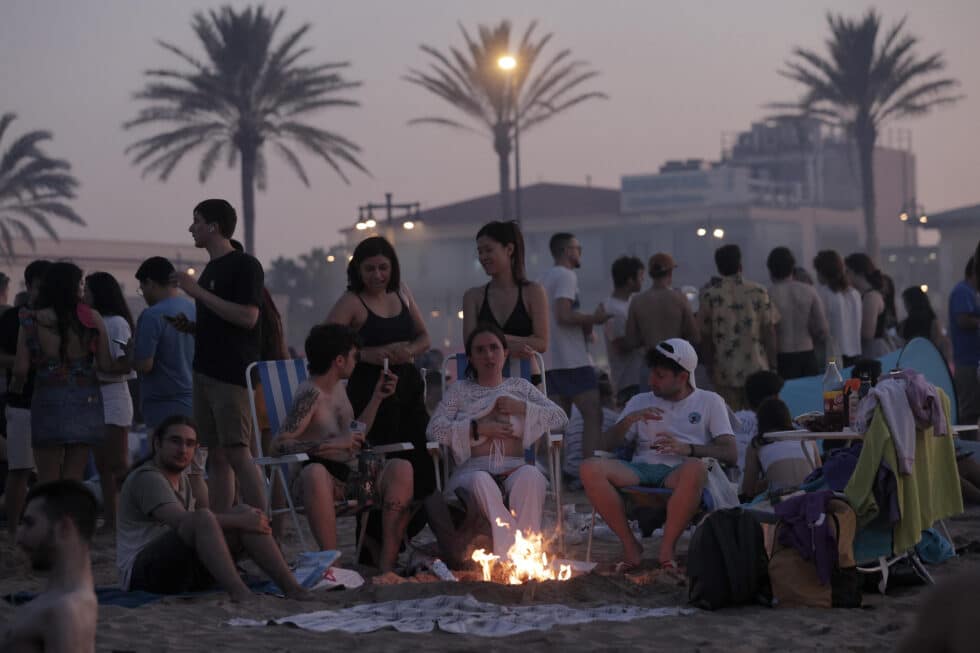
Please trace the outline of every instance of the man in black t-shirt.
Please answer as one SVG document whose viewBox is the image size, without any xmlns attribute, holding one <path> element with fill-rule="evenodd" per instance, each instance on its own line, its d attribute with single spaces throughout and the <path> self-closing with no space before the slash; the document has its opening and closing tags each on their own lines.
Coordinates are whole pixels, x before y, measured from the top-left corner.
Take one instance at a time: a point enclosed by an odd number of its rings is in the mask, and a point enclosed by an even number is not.
<svg viewBox="0 0 980 653">
<path fill-rule="evenodd" d="M 198 279 L 183 270 L 176 273 L 179 285 L 196 303 L 196 323 L 190 323 L 181 314 L 174 320 L 175 327 L 195 332 L 194 377 L 194 415 L 202 445 L 208 448 L 208 483 L 211 509 L 219 513 L 228 511 L 234 503 L 236 478 L 241 491 L 242 502 L 257 508 L 265 507 L 263 484 L 249 449 L 254 436 L 245 374 L 246 366 L 259 359 L 260 349 L 259 308 L 261 304 L 264 274 L 261 264 L 252 256 L 235 250 L 230 241 L 237 222 L 235 209 L 226 200 L 208 199 L 195 206 L 190 230 L 196 247 L 207 249 L 210 260 Z"/>
<path fill-rule="evenodd" d="M 5 395 L 5 410 L 7 425 L 8 472 L 5 484 L 5 503 L 8 529 L 12 535 L 16 532 L 26 496 L 28 483 L 34 464 L 31 436 L 31 423 L 30 412 L 34 378 L 33 366 L 28 374 L 26 383 L 19 394 L 8 390 Z M 17 346 L 19 327 L 19 312 L 21 305 L 6 309 L 0 316 L 0 367 L 5 368 L 8 387 Z M 39 291 L 41 279 L 51 262 L 44 260 L 34 260 L 25 268 L 24 277 L 28 295 L 28 304 L 33 304 Z"/>
</svg>

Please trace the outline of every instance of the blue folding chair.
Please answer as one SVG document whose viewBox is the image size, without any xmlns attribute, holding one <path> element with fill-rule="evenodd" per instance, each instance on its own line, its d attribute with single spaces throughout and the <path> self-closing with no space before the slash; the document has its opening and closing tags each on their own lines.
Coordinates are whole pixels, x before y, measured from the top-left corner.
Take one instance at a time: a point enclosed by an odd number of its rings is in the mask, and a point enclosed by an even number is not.
<svg viewBox="0 0 980 653">
<path fill-rule="evenodd" d="M 265 456 L 262 447 L 261 429 L 257 413 L 253 380 L 253 368 L 258 374 L 258 382 L 261 387 L 270 429 L 273 434 L 278 433 L 292 403 L 295 389 L 309 377 L 305 358 L 273 361 L 257 361 L 248 366 L 245 373 L 250 405 L 257 456 L 254 461 L 261 469 L 271 468 L 272 474 L 270 479 L 263 470 L 263 477 L 266 481 L 266 512 L 270 517 L 288 511 L 304 550 L 308 550 L 303 532 L 300 526 L 296 507 L 293 502 L 286 477 L 289 465 L 309 461 L 309 456 L 304 453 L 291 454 L 280 456 Z M 278 480 L 283 490 L 288 507 L 274 510 L 272 506 L 272 486 Z"/>
<path fill-rule="evenodd" d="M 561 433 L 547 433 L 549 482 L 556 502 L 557 524 L 557 536 L 560 551 L 564 552 L 563 519 L 561 497 L 561 447 L 565 435 Z M 443 477 L 449 479 L 451 454 L 447 451 L 443 451 L 438 442 L 428 442 L 427 447 L 432 456 L 435 469 L 438 491 L 442 491 Z M 530 381 L 532 376 L 531 359 L 509 358 L 502 373 L 505 378 L 518 377 Z M 442 376 L 445 384 L 449 378 L 448 373 L 451 365 L 455 365 L 455 379 L 465 379 L 469 361 L 464 352 L 448 356 L 443 363 Z M 541 391 L 547 396 L 544 361 L 540 353 L 535 352 L 534 357 L 541 375 Z M 532 465 L 536 464 L 536 446 L 532 445 L 524 450 L 525 461 Z M 440 476 L 440 457 L 442 463 Z"/>
</svg>

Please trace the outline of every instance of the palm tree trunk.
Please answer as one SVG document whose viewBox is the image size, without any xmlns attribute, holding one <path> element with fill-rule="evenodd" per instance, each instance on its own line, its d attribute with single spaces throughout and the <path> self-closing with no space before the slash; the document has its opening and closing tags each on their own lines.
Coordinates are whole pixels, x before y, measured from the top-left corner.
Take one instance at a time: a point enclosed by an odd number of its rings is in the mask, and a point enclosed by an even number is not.
<svg viewBox="0 0 980 653">
<path fill-rule="evenodd" d="M 255 252 L 254 232 L 255 222 L 255 170 L 257 154 L 256 147 L 249 145 L 240 146 L 241 160 L 242 219 L 244 228 L 244 243 L 245 251 L 254 256 Z"/>
<path fill-rule="evenodd" d="M 494 149 L 498 156 L 499 188 L 501 208 L 501 220 L 506 221 L 511 220 L 510 175 L 510 163 L 509 158 L 511 148 L 510 144 L 509 125 L 505 122 L 500 122 L 494 128 Z"/>
<path fill-rule="evenodd" d="M 877 232 L 876 217 L 876 203 L 874 179 L 874 165 L 873 161 L 876 138 L 876 129 L 867 118 L 863 119 L 859 117 L 855 127 L 855 136 L 858 152 L 861 181 L 862 205 L 864 216 L 866 235 L 865 249 L 867 253 L 874 261 L 878 262 L 880 258 L 880 244 Z"/>
</svg>

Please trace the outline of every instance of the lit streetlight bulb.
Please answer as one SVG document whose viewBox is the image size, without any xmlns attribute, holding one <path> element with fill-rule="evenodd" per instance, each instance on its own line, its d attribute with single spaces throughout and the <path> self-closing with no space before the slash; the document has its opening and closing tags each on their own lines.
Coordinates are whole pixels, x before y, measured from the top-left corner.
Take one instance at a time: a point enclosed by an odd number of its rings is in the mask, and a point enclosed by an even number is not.
<svg viewBox="0 0 980 653">
<path fill-rule="evenodd" d="M 923 293 L 927 293 L 929 289 L 929 288 L 927 284 L 922 284 L 921 286 L 920 284 L 920 289 Z"/>
<path fill-rule="evenodd" d="M 188 267 L 186 271 L 188 275 L 193 276 L 196 274 L 196 270 L 192 267 Z"/>
<path fill-rule="evenodd" d="M 406 221 L 402 223 L 403 229 L 408 230 L 413 230 L 415 227 L 415 223 L 412 221 Z"/>
<path fill-rule="evenodd" d="M 919 217 L 919 220 L 920 224 L 924 224 L 928 223 L 928 216 L 924 214 Z"/>
<path fill-rule="evenodd" d="M 358 222 L 357 224 L 356 222 L 355 228 L 360 231 L 367 229 L 367 227 L 366 223 L 362 222 Z"/>
<path fill-rule="evenodd" d="M 373 228 L 377 225 L 376 221 L 372 218 L 370 218 L 364 223 L 367 228 Z"/>
<path fill-rule="evenodd" d="M 698 228 L 696 232 L 698 237 L 703 237 L 707 235 L 707 229 L 702 227 L 703 228 Z"/>
<path fill-rule="evenodd" d="M 505 55 L 498 58 L 497 63 L 498 67 L 503 70 L 508 71 L 512 70 L 516 68 L 517 62 L 516 58 L 511 55 Z"/>
<path fill-rule="evenodd" d="M 328 255 L 326 258 L 327 262 L 329 262 L 331 263 L 335 261 L 335 256 L 333 255 Z"/>
<path fill-rule="evenodd" d="M 899 217 L 900 221 L 904 222 L 908 221 L 909 217 L 908 213 L 904 212 L 902 212 Z"/>
<path fill-rule="evenodd" d="M 716 228 L 712 233 L 713 237 L 717 239 L 721 239 L 723 238 L 725 234 L 724 230 L 720 228 Z"/>
<path fill-rule="evenodd" d="M 459 312 L 458 310 L 457 316 L 460 320 L 464 319 L 464 313 L 461 309 Z"/>
</svg>

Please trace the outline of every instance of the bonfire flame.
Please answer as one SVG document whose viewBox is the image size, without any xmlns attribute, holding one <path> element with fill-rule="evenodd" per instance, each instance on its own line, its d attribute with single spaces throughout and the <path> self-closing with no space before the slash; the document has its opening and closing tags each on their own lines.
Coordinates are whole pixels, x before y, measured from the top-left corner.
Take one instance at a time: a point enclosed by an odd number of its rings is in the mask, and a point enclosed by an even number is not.
<svg viewBox="0 0 980 653">
<path fill-rule="evenodd" d="M 571 578 L 571 565 L 561 564 L 557 572 L 549 560 L 543 544 L 543 536 L 539 533 L 530 533 L 526 536 L 517 529 L 514 543 L 507 552 L 507 559 L 502 562 L 500 557 L 480 549 L 473 552 L 471 559 L 480 564 L 483 572 L 483 579 L 488 582 L 492 580 L 494 565 L 499 561 L 508 584 L 521 584 L 530 580 L 553 580 L 566 581 Z M 498 527 L 510 528 L 510 525 L 497 518 L 496 523 Z"/>
</svg>

